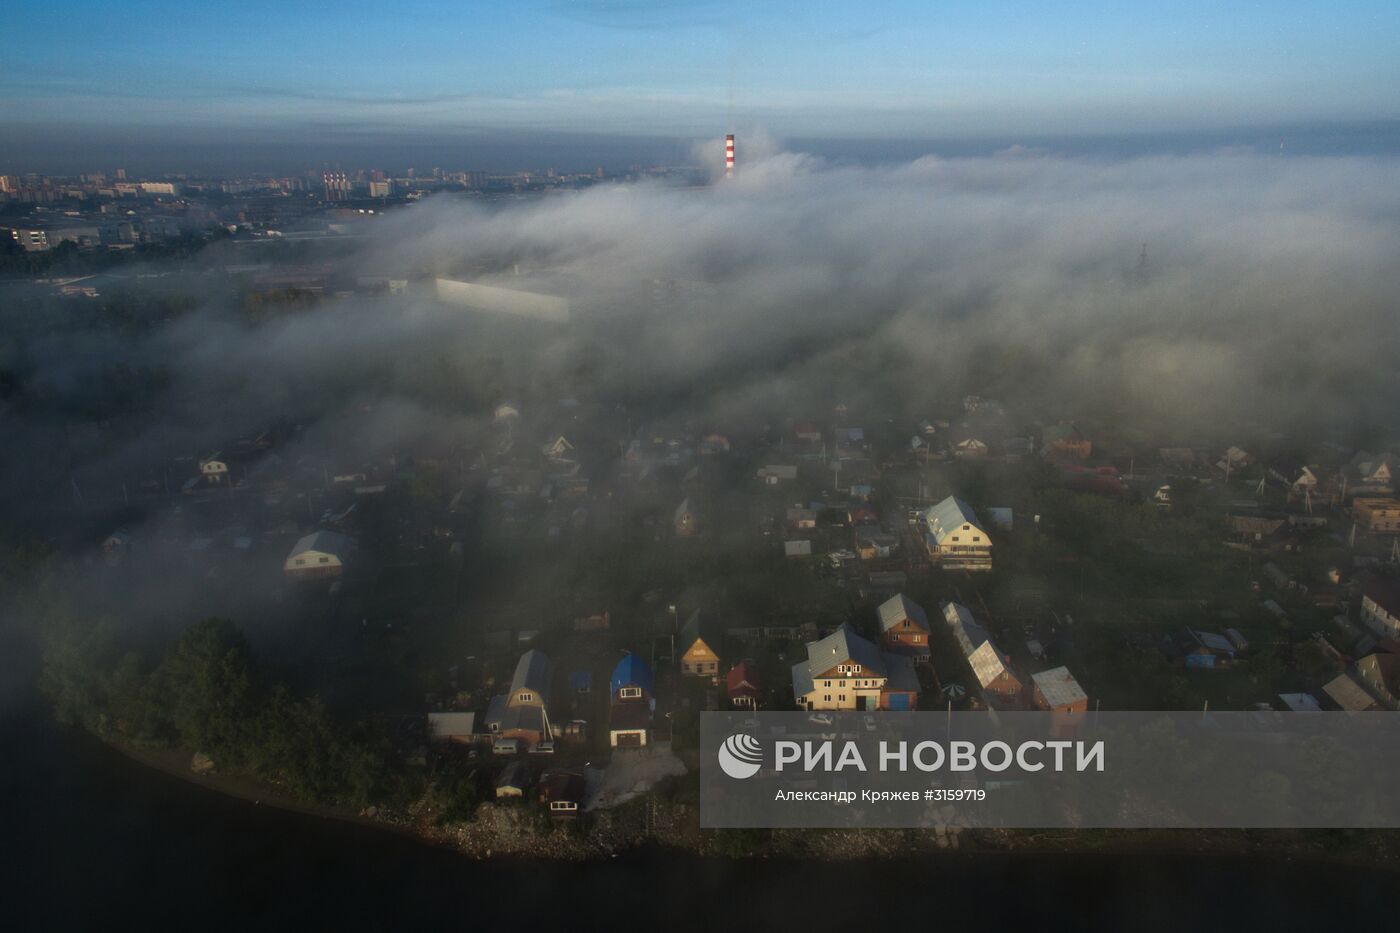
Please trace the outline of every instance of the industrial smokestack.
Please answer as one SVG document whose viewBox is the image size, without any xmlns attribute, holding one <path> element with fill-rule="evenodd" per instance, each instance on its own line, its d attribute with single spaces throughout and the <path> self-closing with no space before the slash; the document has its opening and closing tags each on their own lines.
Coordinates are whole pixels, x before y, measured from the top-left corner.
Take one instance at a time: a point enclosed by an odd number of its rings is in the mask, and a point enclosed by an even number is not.
<svg viewBox="0 0 1400 933">
<path fill-rule="evenodd" d="M 726 135 L 725 178 L 733 178 L 735 165 L 735 137 L 733 133 Z"/>
</svg>

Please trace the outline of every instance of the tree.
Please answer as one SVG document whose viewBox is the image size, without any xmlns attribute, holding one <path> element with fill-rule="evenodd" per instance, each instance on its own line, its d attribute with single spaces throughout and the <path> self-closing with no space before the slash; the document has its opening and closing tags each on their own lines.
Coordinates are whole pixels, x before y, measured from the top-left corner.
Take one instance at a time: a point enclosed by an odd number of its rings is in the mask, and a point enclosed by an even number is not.
<svg viewBox="0 0 1400 933">
<path fill-rule="evenodd" d="M 245 638 L 232 622 L 226 619 L 210 618 L 195 624 L 182 636 L 165 658 L 157 672 L 158 690 L 162 704 L 183 743 L 208 754 L 221 766 L 238 765 L 246 760 L 250 725 L 255 711 L 257 686 L 252 656 Z"/>
</svg>

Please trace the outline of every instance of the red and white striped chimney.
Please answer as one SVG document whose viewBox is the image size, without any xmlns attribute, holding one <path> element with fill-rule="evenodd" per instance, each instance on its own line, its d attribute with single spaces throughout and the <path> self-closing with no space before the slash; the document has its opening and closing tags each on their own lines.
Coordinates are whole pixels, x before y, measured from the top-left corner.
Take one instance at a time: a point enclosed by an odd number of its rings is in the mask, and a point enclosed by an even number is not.
<svg viewBox="0 0 1400 933">
<path fill-rule="evenodd" d="M 735 165 L 735 138 L 734 134 L 728 134 L 726 138 L 725 173 L 725 178 L 733 178 Z"/>
</svg>

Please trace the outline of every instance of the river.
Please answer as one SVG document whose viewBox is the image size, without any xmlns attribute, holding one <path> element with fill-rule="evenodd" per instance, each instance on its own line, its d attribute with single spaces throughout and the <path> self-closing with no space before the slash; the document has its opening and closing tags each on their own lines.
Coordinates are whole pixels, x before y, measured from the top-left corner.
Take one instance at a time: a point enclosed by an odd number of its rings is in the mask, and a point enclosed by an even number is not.
<svg viewBox="0 0 1400 933">
<path fill-rule="evenodd" d="M 741 929 L 859 929 L 890 922 L 902 930 L 937 923 L 960 928 L 1022 922 L 1034 929 L 1175 930 L 1231 926 L 1279 930 L 1342 924 L 1389 915 L 1394 875 L 1339 866 L 1216 856 L 951 856 L 840 865 L 769 861 L 729 862 L 666 852 L 644 852 L 588 866 L 534 861 L 476 862 L 393 832 L 285 811 L 234 799 L 147 768 L 81 733 L 52 724 L 33 708 L 10 710 L 0 727 L 10 891 L 0 912 L 16 918 L 8 930 L 127 929 L 391 929 L 419 923 L 447 929 L 513 923 L 527 929 L 671 929 L 738 924 Z"/>
</svg>

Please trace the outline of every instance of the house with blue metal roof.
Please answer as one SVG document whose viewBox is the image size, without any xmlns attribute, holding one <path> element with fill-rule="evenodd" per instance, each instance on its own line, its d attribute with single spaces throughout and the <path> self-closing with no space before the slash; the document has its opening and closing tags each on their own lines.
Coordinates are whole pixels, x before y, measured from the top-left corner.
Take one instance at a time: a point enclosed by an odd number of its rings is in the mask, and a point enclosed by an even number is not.
<svg viewBox="0 0 1400 933">
<path fill-rule="evenodd" d="M 609 681 L 610 699 L 609 735 L 611 747 L 640 747 L 649 744 L 651 723 L 655 706 L 653 673 L 648 664 L 636 654 L 628 653 L 615 666 Z"/>
<path fill-rule="evenodd" d="M 615 666 L 611 676 L 609 688 L 614 701 L 621 699 L 634 699 L 640 697 L 651 698 L 654 685 L 654 679 L 649 665 L 640 657 L 629 652 Z M 630 688 L 641 690 L 639 694 L 621 693 Z"/>
</svg>

